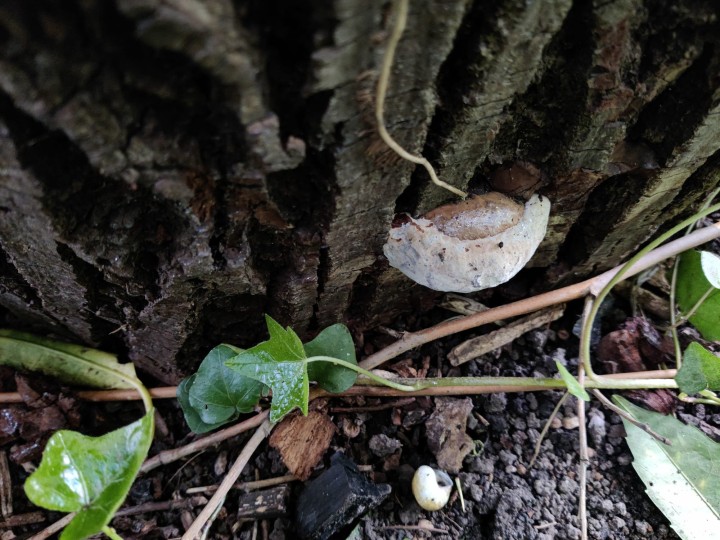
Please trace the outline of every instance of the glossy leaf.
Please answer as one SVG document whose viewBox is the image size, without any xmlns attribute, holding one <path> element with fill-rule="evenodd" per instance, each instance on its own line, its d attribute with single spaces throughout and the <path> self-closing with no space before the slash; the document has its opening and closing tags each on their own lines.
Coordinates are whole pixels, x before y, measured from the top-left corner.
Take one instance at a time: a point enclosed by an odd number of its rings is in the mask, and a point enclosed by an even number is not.
<svg viewBox="0 0 720 540">
<path fill-rule="evenodd" d="M 556 366 L 561 376 L 567 387 L 568 392 L 574 396 L 585 401 L 590 401 L 590 397 L 586 390 L 582 387 L 578 381 L 560 362 L 556 360 Z"/>
<path fill-rule="evenodd" d="M 650 426 L 654 431 L 670 440 L 673 445 L 665 445 L 627 421 L 623 420 L 627 435 L 627 442 L 634 457 L 633 466 L 646 486 L 648 495 L 669 520 L 676 533 L 686 540 L 717 538 L 720 527 L 720 483 L 716 481 L 720 468 L 720 444 L 714 442 L 696 428 L 684 424 L 673 417 L 645 410 L 618 396 L 613 396 L 614 401 L 636 419 Z"/>
<path fill-rule="evenodd" d="M 703 256 L 699 251 L 687 251 L 680 256 L 676 293 L 678 305 L 682 313 L 688 313 L 713 285 L 705 275 L 704 266 L 708 268 L 709 275 L 715 280 L 714 264 L 709 256 Z M 704 338 L 711 340 L 720 340 L 720 290 L 714 290 L 688 320 L 700 331 Z M 706 261 L 703 266 L 703 257 Z"/>
<path fill-rule="evenodd" d="M 327 356 L 340 359 L 348 362 L 357 365 L 354 342 L 350 333 L 346 326 L 342 324 L 335 324 L 326 328 L 314 339 L 303 346 L 308 357 L 317 356 Z M 337 393 L 345 391 L 354 384 L 357 378 L 357 373 L 351 369 L 325 362 L 313 362 L 308 364 L 308 372 L 309 380 L 317 382 L 322 388 L 330 392 Z"/>
<path fill-rule="evenodd" d="M 176 396 L 183 411 L 185 420 L 191 430 L 195 433 L 202 434 L 213 430 L 235 419 L 234 418 L 213 424 L 204 423 L 196 410 L 190 404 L 189 395 L 189 391 L 195 379 L 196 374 L 193 375 L 181 381 L 177 388 Z"/>
<path fill-rule="evenodd" d="M 54 341 L 26 333 L 9 330 L 0 330 L 0 364 L 9 366 L 19 370 L 38 371 L 65 383 L 100 388 L 131 388 L 132 386 L 115 375 L 136 379 L 134 367 L 132 363 L 120 364 L 117 360 L 116 356 L 102 351 L 77 345 Z"/>
<path fill-rule="evenodd" d="M 712 390 L 720 390 L 720 358 L 696 342 L 692 342 L 684 352 L 682 365 L 675 378 L 680 390 L 690 395 L 700 392 L 707 389 Z"/>
<path fill-rule="evenodd" d="M 39 467 L 25 482 L 25 493 L 34 504 L 52 510 L 77 513 L 61 534 L 61 539 L 82 539 L 99 532 L 108 523 L 125 498 L 146 456 L 153 438 L 154 422 L 154 411 L 150 410 L 143 418 L 129 425 L 100 437 L 90 437 L 71 431 L 58 431 L 49 439 Z"/>
<path fill-rule="evenodd" d="M 227 367 L 224 363 L 244 350 L 225 344 L 221 344 L 212 349 L 204 359 L 195 375 L 191 385 L 187 386 L 189 403 L 198 415 L 201 421 L 208 425 L 216 425 L 234 420 L 242 413 L 250 412 L 259 401 L 264 385 L 256 380 L 243 376 L 238 372 Z"/>
<path fill-rule="evenodd" d="M 700 251 L 701 261 L 701 266 L 705 277 L 712 286 L 720 290 L 720 257 L 713 253 L 705 251 Z"/>
<path fill-rule="evenodd" d="M 281 325 L 266 315 L 266 321 L 270 335 L 270 339 L 237 355 L 228 361 L 227 365 L 244 376 L 257 380 L 270 387 L 273 395 L 270 416 L 271 422 L 277 422 L 293 409 L 298 408 L 306 415 L 308 410 L 309 384 L 305 351 L 301 341 L 291 328 L 283 329 Z"/>
</svg>

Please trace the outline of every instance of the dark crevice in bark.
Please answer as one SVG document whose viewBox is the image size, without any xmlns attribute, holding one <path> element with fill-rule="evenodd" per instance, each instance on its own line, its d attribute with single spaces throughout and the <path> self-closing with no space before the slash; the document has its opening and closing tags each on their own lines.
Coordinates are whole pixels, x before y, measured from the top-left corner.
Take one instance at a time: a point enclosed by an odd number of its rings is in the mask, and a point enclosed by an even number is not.
<svg viewBox="0 0 720 540">
<path fill-rule="evenodd" d="M 223 253 L 227 238 L 227 233 L 230 227 L 230 221 L 228 213 L 228 175 L 233 165 L 244 160 L 246 155 L 245 129 L 232 111 L 211 110 L 209 116 L 198 121 L 197 132 L 210 135 L 200 140 L 200 149 L 203 162 L 208 171 L 217 171 L 219 177 L 202 179 L 201 182 L 207 182 L 211 184 L 213 208 L 213 234 L 209 241 L 215 267 L 219 270 L 224 269 L 227 263 Z"/>
<path fill-rule="evenodd" d="M 423 151 L 423 155 L 433 163 L 438 157 L 439 149 L 451 142 L 446 139 L 454 127 L 458 117 L 480 83 L 477 72 L 483 69 L 479 51 L 482 43 L 493 40 L 493 34 L 497 31 L 496 18 L 501 1 L 484 2 L 479 0 L 474 2 L 466 14 L 455 38 L 451 52 L 440 68 L 436 84 L 439 100 L 430 125 Z M 412 174 L 411 182 L 397 200 L 395 211 L 412 213 L 416 211 L 421 191 L 432 181 L 423 167 L 417 167 Z M 451 184 L 453 179 L 443 179 Z M 453 196 L 448 192 L 448 199 Z"/>
<path fill-rule="evenodd" d="M 86 319 L 92 323 L 92 337 L 99 347 L 111 350 L 122 350 L 123 344 L 120 333 L 115 332 L 126 322 L 122 310 L 122 291 L 115 287 L 111 287 L 105 280 L 101 272 L 95 267 L 78 257 L 70 247 L 62 243 L 56 243 L 56 250 L 61 259 L 72 267 L 78 284 L 85 288 L 86 292 L 84 296 L 85 308 L 88 312 Z"/>
<path fill-rule="evenodd" d="M 0 295 L 7 294 L 11 294 L 24 302 L 28 309 L 36 311 L 43 311 L 43 303 L 36 290 L 25 279 L 8 257 L 4 249 L 0 245 Z"/>
<path fill-rule="evenodd" d="M 673 85 L 669 87 L 644 108 L 635 125 L 628 131 L 628 139 L 635 141 L 641 140 L 653 149 L 658 163 L 663 165 L 670 159 L 675 148 L 690 138 L 698 125 L 702 122 L 713 99 L 716 84 L 712 79 L 717 76 L 718 63 L 716 51 L 718 47 L 707 45 L 700 56 L 680 77 Z"/>
<path fill-rule="evenodd" d="M 578 0 L 572 6 L 565 19 L 559 32 L 553 37 L 544 54 L 544 62 L 548 64 L 542 76 L 528 88 L 524 95 L 515 100 L 510 109 L 510 116 L 513 120 L 501 129 L 495 142 L 494 153 L 506 160 L 520 159 L 544 165 L 544 172 L 551 176 L 557 171 L 565 169 L 566 153 L 561 151 L 571 139 L 574 129 L 584 111 L 587 94 L 587 77 L 592 61 L 592 54 L 594 45 L 592 33 L 588 29 L 592 27 L 592 3 L 588 0 Z"/>
<path fill-rule="evenodd" d="M 291 135 L 306 140 L 312 135 L 308 131 L 308 105 L 304 92 L 311 70 L 311 56 L 317 45 L 316 38 L 324 33 L 328 34 L 335 21 L 319 19 L 324 15 L 332 13 L 330 1 L 301 0 L 290 2 L 282 0 L 254 0 L 249 3 L 245 24 L 256 27 L 261 41 L 261 48 L 266 55 L 265 62 L 265 73 L 268 83 L 268 95 L 270 107 L 279 117 L 281 138 L 284 142 Z"/>
<path fill-rule="evenodd" d="M 585 260 L 597 244 L 597 240 L 602 238 L 615 228 L 616 222 L 614 218 L 626 207 L 633 204 L 647 183 L 647 176 L 641 173 L 628 173 L 611 177 L 593 191 L 587 201 L 584 212 L 578 220 L 572 227 L 559 251 L 558 259 L 571 266 Z"/>
<path fill-rule="evenodd" d="M 645 8 L 651 16 L 639 30 L 636 36 L 637 42 L 642 44 L 643 55 L 639 67 L 639 79 L 644 80 L 663 70 L 663 67 L 681 63 L 693 48 L 702 47 L 704 42 L 717 40 L 718 21 L 717 16 L 718 5 L 716 0 L 697 0 L 683 5 L 677 2 L 668 2 L 664 0 L 645 0 Z"/>
<path fill-rule="evenodd" d="M 714 65 L 712 50 L 709 46 L 704 54 L 671 86 L 664 91 L 642 111 L 637 122 L 629 131 L 628 140 L 645 143 L 653 149 L 658 162 L 664 164 L 671 159 L 676 148 L 691 137 L 698 126 L 705 118 L 712 100 L 713 86 L 709 67 Z M 583 212 L 573 225 L 559 252 L 559 259 L 572 266 L 584 260 L 604 241 L 607 234 L 616 227 L 616 218 L 633 206 L 644 191 L 651 176 L 656 174 L 655 169 L 625 173 L 608 178 L 592 192 Z M 604 261 L 598 261 L 598 266 Z"/>
<path fill-rule="evenodd" d="M 141 187 L 134 191 L 126 184 L 108 179 L 97 173 L 87 160 L 85 154 L 60 131 L 50 130 L 12 105 L 10 97 L 0 92 L 0 115 L 7 125 L 17 150 L 18 161 L 25 167 L 31 170 L 43 186 L 43 206 L 52 220 L 58 235 L 69 240 L 76 239 L 91 253 L 100 253 L 104 247 L 113 252 L 117 247 L 115 241 L 134 248 L 121 250 L 126 254 L 132 254 L 134 261 L 124 261 L 135 273 L 134 278 L 138 283 L 139 288 L 151 291 L 156 288 L 158 269 L 136 264 L 138 260 L 157 260 L 157 252 L 166 247 L 166 241 L 158 233 L 158 227 L 174 230 L 168 222 L 173 213 L 169 205 L 157 201 Z"/>
<path fill-rule="evenodd" d="M 266 309 L 266 296 L 246 294 L 225 295 L 220 292 L 208 292 L 200 287 L 196 292 L 196 301 L 204 306 L 201 318 L 187 337 L 177 355 L 177 364 L 180 372 L 189 373 L 197 369 L 200 362 L 213 346 L 225 342 L 241 347 L 248 348 L 256 344 L 266 336 L 265 324 L 262 314 Z"/>
</svg>

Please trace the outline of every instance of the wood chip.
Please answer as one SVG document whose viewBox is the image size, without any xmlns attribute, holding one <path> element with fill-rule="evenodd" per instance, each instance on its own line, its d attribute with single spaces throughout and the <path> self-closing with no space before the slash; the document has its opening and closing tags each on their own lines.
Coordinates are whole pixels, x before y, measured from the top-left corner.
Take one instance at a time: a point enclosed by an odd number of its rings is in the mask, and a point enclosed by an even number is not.
<svg viewBox="0 0 720 540">
<path fill-rule="evenodd" d="M 260 519 L 284 517 L 288 515 L 288 504 L 290 493 L 290 486 L 284 485 L 261 491 L 248 493 L 241 496 L 239 500 L 239 504 L 237 516 L 244 519 Z"/>
<path fill-rule="evenodd" d="M 529 331 L 543 326 L 560 318 L 564 311 L 564 304 L 539 311 L 509 324 L 502 328 L 484 335 L 468 340 L 454 348 L 448 355 L 448 359 L 453 366 L 457 366 L 506 345 Z"/>
<path fill-rule="evenodd" d="M 285 464 L 291 473 L 302 480 L 307 480 L 315 467 L 319 462 L 328 448 L 336 427 L 326 414 L 316 411 L 310 411 L 307 417 L 300 415 L 288 416 L 274 429 L 269 441 L 270 445 L 278 450 Z"/>
<path fill-rule="evenodd" d="M 9 471 L 7 456 L 6 452 L 4 450 L 0 452 L 0 515 L 6 519 L 13 514 L 12 482 Z"/>
</svg>

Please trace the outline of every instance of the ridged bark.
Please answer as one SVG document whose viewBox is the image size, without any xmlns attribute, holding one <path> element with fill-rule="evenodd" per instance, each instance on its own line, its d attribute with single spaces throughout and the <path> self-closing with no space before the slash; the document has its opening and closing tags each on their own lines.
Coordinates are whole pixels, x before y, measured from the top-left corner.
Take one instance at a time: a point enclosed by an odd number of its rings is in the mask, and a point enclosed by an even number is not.
<svg viewBox="0 0 720 540">
<path fill-rule="evenodd" d="M 176 382 L 210 347 L 222 341 L 248 346 L 263 336 L 261 313 L 267 312 L 307 336 L 332 322 L 345 321 L 360 329 L 411 309 L 422 309 L 435 297 L 386 266 L 381 247 L 396 211 L 418 214 L 450 199 L 430 183 L 425 172 L 395 158 L 378 140 L 373 123 L 374 88 L 390 23 L 386 1 L 187 0 L 43 1 L 8 0 L 0 5 L 0 303 L 6 324 L 116 350 L 162 381 Z M 403 145 L 432 159 L 445 181 L 463 188 L 487 189 L 498 169 L 529 161 L 543 173 L 541 192 L 553 201 L 550 229 L 531 266 L 517 281 L 527 288 L 547 288 L 617 264 L 666 222 L 688 213 L 720 179 L 720 30 L 714 1 L 601 1 L 435 0 L 411 3 L 410 20 L 398 50 L 386 106 L 388 128 Z"/>
</svg>

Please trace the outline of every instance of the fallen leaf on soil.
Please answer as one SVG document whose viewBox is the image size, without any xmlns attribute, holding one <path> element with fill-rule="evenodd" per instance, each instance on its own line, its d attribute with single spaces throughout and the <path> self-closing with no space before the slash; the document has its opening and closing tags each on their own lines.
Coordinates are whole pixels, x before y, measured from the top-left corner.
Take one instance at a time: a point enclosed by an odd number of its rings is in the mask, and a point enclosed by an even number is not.
<svg viewBox="0 0 720 540">
<path fill-rule="evenodd" d="M 643 407 L 666 415 L 674 412 L 677 402 L 675 394 L 669 390 L 665 389 L 659 389 L 655 390 L 635 390 L 626 392 L 625 395 L 630 399 Z"/>
<path fill-rule="evenodd" d="M 466 433 L 467 419 L 473 408 L 472 400 L 468 398 L 463 399 L 443 398 L 437 398 L 435 411 L 425 423 L 428 446 L 435 456 L 439 467 L 449 472 L 456 473 L 461 469 L 463 458 L 473 449 L 473 441 Z"/>
<path fill-rule="evenodd" d="M 276 426 L 269 440 L 270 445 L 278 450 L 285 464 L 291 473 L 302 480 L 307 480 L 329 446 L 335 430 L 334 424 L 327 415 L 317 411 L 310 411 L 306 417 L 298 414 L 287 417 Z"/>
<path fill-rule="evenodd" d="M 672 359 L 674 353 L 672 341 L 668 338 L 663 336 L 645 319 L 641 317 L 634 317 L 626 320 L 618 330 L 611 332 L 602 338 L 598 347 L 598 357 L 605 366 L 607 371 L 611 373 L 642 371 Z"/>
</svg>

